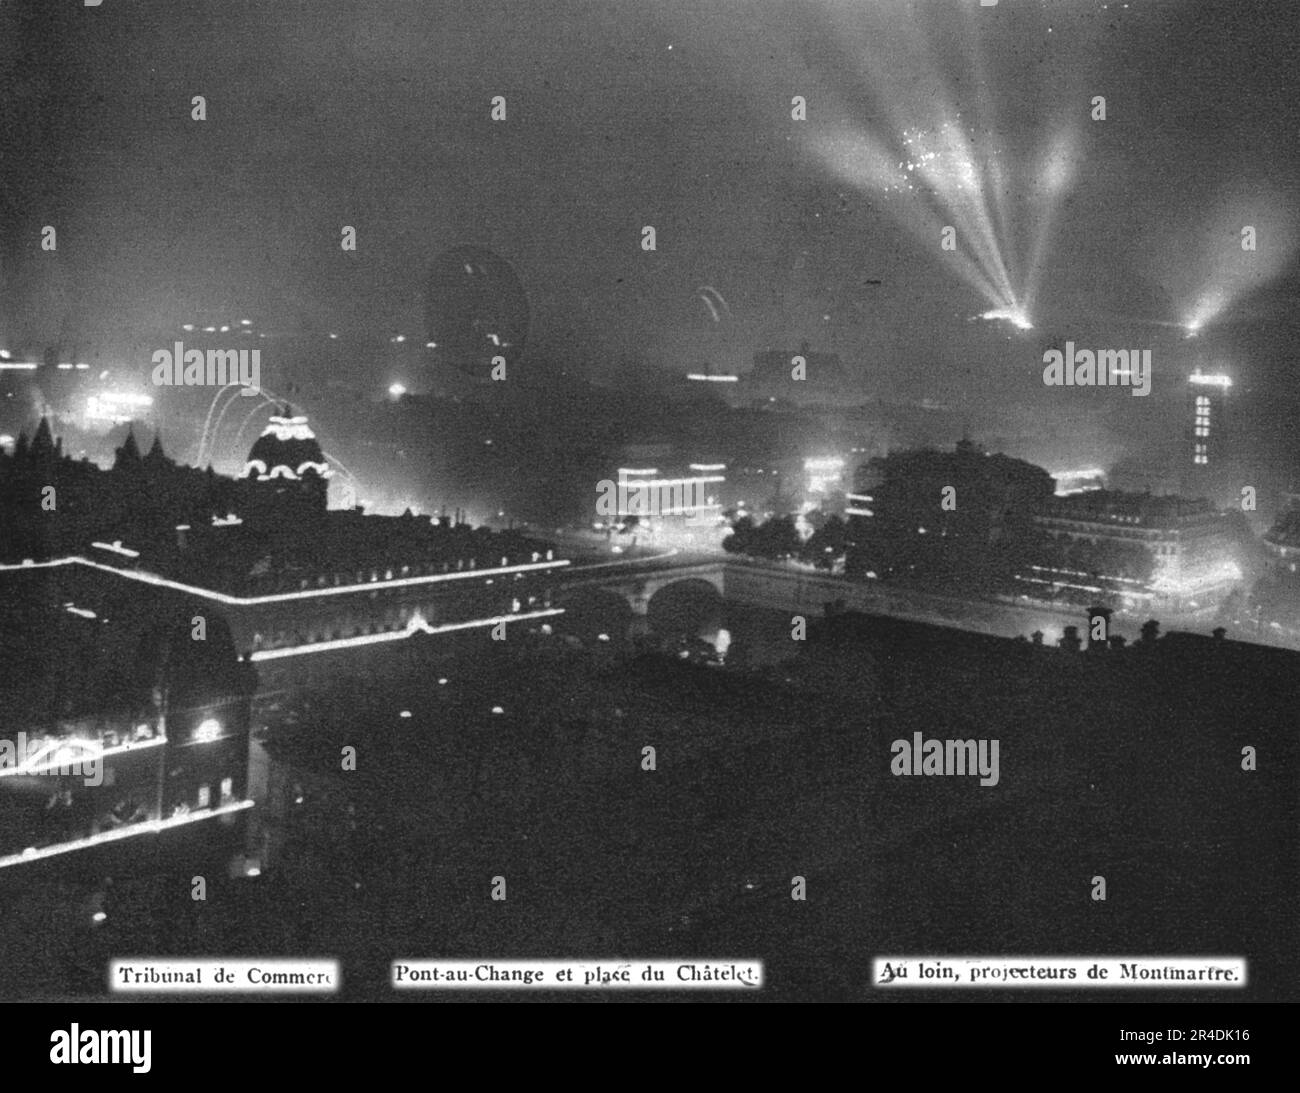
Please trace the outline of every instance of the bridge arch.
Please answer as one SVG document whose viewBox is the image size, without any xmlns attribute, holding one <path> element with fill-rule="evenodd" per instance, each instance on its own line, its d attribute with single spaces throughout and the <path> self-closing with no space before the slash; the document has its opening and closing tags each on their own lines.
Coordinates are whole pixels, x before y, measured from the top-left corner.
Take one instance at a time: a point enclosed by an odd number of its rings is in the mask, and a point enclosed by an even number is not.
<svg viewBox="0 0 1300 1093">
<path fill-rule="evenodd" d="M 564 609 L 564 614 L 550 620 L 558 633 L 574 635 L 585 643 L 601 640 L 599 635 L 606 634 L 609 640 L 616 642 L 623 640 L 634 618 L 633 608 L 624 594 L 617 590 L 590 585 L 571 588 L 558 588 L 553 597 L 553 605 Z"/>
<path fill-rule="evenodd" d="M 651 632 L 665 638 L 688 637 L 703 637 L 711 639 L 726 622 L 724 597 L 715 583 L 705 578 L 692 576 L 663 582 L 650 591 L 647 607 L 647 622 Z"/>
</svg>

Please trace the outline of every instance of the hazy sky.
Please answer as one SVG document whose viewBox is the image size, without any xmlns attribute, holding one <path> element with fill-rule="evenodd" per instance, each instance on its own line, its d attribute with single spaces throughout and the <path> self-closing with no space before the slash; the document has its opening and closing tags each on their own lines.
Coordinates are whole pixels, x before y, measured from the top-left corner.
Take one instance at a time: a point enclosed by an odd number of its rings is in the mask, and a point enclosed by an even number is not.
<svg viewBox="0 0 1300 1093">
<path fill-rule="evenodd" d="M 75 343 L 140 360 L 183 322 L 248 315 L 265 328 L 341 328 L 382 341 L 396 331 L 423 338 L 422 279 L 431 256 L 458 242 L 486 244 L 512 262 L 531 297 L 534 347 L 609 363 L 636 352 L 661 365 L 744 367 L 758 347 L 802 341 L 839 351 L 876 393 L 996 402 L 1042 402 L 1041 352 L 1067 337 L 1090 346 L 1153 346 L 1161 363 L 1186 357 L 1181 331 L 1149 322 L 1182 323 L 1201 294 L 1227 281 L 1233 302 L 1201 340 L 1256 382 L 1289 382 L 1296 367 L 1295 272 L 1300 18 L 1289 0 L 1011 0 L 985 9 L 974 0 L 778 3 L 440 0 L 108 0 L 91 9 L 67 0 L 0 3 L 1 343 Z M 990 307 L 917 221 L 954 222 L 934 195 L 886 193 L 868 171 L 838 170 L 819 151 L 830 137 L 894 148 L 906 127 L 950 116 L 981 163 L 996 148 L 1005 175 L 996 244 L 1020 292 L 1036 233 L 1048 226 L 1030 332 L 969 318 Z M 1045 192 L 1041 164 L 1066 145 L 1069 176 L 1058 191 Z M 1257 265 L 1242 267 L 1237 234 L 1242 223 L 1259 226 Z M 712 285 L 731 308 L 715 323 L 697 289 Z M 57 253 L 38 248 L 44 224 L 58 226 Z M 358 228 L 357 253 L 339 249 L 342 225 Z M 191 121 L 191 96 L 206 96 L 208 121 Z M 492 96 L 506 96 L 507 121 L 489 120 Z M 1107 97 L 1107 120 L 1090 120 L 1091 96 Z M 657 251 L 640 249 L 642 226 L 657 228 Z M 792 96 L 806 97 L 808 121 L 791 119 Z M 998 196 L 985 184 L 980 199 L 994 211 Z"/>
</svg>

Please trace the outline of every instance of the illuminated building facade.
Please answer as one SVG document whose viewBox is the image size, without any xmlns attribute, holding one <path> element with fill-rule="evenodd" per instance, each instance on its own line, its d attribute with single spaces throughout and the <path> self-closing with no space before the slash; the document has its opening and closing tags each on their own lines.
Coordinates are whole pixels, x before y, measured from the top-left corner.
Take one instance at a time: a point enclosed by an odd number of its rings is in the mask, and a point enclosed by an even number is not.
<svg viewBox="0 0 1300 1093">
<path fill-rule="evenodd" d="M 1221 373 L 1204 373 L 1198 368 L 1188 379 L 1188 419 L 1182 492 L 1189 497 L 1208 497 L 1219 503 L 1227 503 L 1226 493 L 1231 488 L 1229 398 L 1233 380 Z"/>
<path fill-rule="evenodd" d="M 329 677 L 344 661 L 354 670 L 411 652 L 425 636 L 481 631 L 561 614 L 552 604 L 551 580 L 566 564 L 549 544 L 514 532 L 491 531 L 408 513 L 397 517 L 366 516 L 358 509 L 326 510 L 325 492 L 330 470 L 305 420 L 286 411 L 253 443 L 242 478 L 233 481 L 169 463 L 157 448 L 141 458 L 130 436 L 111 473 L 58 459 L 44 426 L 28 455 L 0 462 L 13 485 L 15 528 L 31 524 L 32 536 L 0 528 L 4 549 L 0 575 L 50 570 L 89 589 L 123 588 L 141 596 L 166 596 L 181 618 L 221 619 L 238 654 L 258 666 L 259 695 Z M 52 515 L 39 511 L 40 483 L 58 481 L 59 509 Z M 66 531 L 50 534 L 55 519 L 68 523 Z"/>
<path fill-rule="evenodd" d="M 622 519 L 634 515 L 647 524 L 655 521 L 695 521 L 702 525 L 716 523 L 722 508 L 720 496 L 725 479 L 725 463 L 693 463 L 681 468 L 670 468 L 663 472 L 657 467 L 618 467 L 615 485 L 616 511 L 612 514 Z"/>
<path fill-rule="evenodd" d="M 412 638 L 542 619 L 561 612 L 551 606 L 550 574 L 566 565 L 548 544 L 509 532 L 493 532 L 408 513 L 398 517 L 367 516 L 357 509 L 326 510 L 328 463 L 306 420 L 284 408 L 250 449 L 242 480 L 244 519 L 176 529 L 176 539 L 155 546 L 139 561 L 114 559 L 118 568 L 138 568 L 170 578 L 189 595 L 214 605 L 229 622 L 237 649 L 259 667 L 264 691 L 326 677 L 342 658 L 353 664 L 407 649 Z"/>
<path fill-rule="evenodd" d="M 696 462 L 681 461 L 670 451 L 636 451 L 637 446 L 626 447 L 623 456 L 640 454 L 642 458 L 622 464 L 599 483 L 594 527 L 603 530 L 612 547 L 649 544 L 687 549 L 694 547 L 716 546 L 726 527 L 722 514 L 726 504 L 727 464 L 707 460 Z M 651 462 L 644 456 L 657 455 Z"/>
<path fill-rule="evenodd" d="M 1052 473 L 1056 486 L 1056 496 L 1068 496 L 1080 493 L 1104 489 L 1106 485 L 1104 469 L 1096 468 L 1081 468 Z"/>
<path fill-rule="evenodd" d="M 370 517 L 355 511 L 330 511 L 306 536 L 289 526 L 261 527 L 250 522 L 228 521 L 178 528 L 171 544 L 155 543 L 138 551 L 112 543 L 97 545 L 89 556 L 69 564 L 124 583 L 164 589 L 184 598 L 195 611 L 218 614 L 229 626 L 236 650 L 257 665 L 262 693 L 328 678 L 343 661 L 355 668 L 403 651 L 422 635 L 482 630 L 561 614 L 552 604 L 551 578 L 567 564 L 546 545 L 512 533 L 495 533 L 422 517 Z"/>
<path fill-rule="evenodd" d="M 117 583 L 92 580 L 68 567 L 35 567 L 2 573 L 5 673 L 0 694 L 0 870 L 176 831 L 234 816 L 252 807 L 248 794 L 249 715 L 255 672 L 236 658 L 229 632 L 214 618 L 202 641 L 193 640 L 192 615 L 176 601 Z M 240 835 L 232 830 L 232 851 Z"/>
<path fill-rule="evenodd" d="M 1151 557 L 1150 576 L 1138 582 L 1121 572 L 1099 574 L 1112 587 L 1128 586 L 1127 600 L 1178 610 L 1202 610 L 1219 601 L 1240 582 L 1242 574 L 1235 556 L 1234 541 L 1227 518 L 1206 500 L 1100 490 L 1053 499 L 1036 522 L 1047 533 L 1070 541 L 1141 548 Z M 1097 593 L 1110 590 L 1106 587 L 1084 588 L 1080 591 Z M 1078 575 L 1083 581 L 1098 574 Z"/>
<path fill-rule="evenodd" d="M 845 461 L 842 457 L 815 457 L 804 460 L 803 467 L 805 479 L 806 506 L 811 507 L 822 507 L 827 501 L 844 493 Z"/>
<path fill-rule="evenodd" d="M 694 529 L 713 528 L 721 523 L 721 513 L 726 506 L 727 464 L 714 456 L 708 445 L 680 443 L 661 438 L 622 444 L 614 453 L 618 465 L 610 467 L 599 484 L 594 527 L 606 530 L 636 530 L 644 540 L 645 533 L 674 535 Z"/>
</svg>

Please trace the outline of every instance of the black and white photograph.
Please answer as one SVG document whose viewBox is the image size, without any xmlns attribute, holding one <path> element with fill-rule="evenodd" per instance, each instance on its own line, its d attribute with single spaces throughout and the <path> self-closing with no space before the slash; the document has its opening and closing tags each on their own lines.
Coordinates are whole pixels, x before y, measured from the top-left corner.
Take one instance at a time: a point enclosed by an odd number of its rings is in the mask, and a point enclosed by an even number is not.
<svg viewBox="0 0 1300 1093">
<path fill-rule="evenodd" d="M 1257 1004 L 1300 1001 L 1300 308 L 1300 10 L 1278 0 L 0 0 L 0 1001 L 50 1014 L 32 1059 L 147 1072 L 183 1005 L 310 1003 L 325 1022 L 338 1004 L 601 1002 L 965 1004 L 925 1021 L 1052 1020 L 1107 1013 L 1070 1043 L 1107 1069 L 1246 1067 Z"/>
</svg>

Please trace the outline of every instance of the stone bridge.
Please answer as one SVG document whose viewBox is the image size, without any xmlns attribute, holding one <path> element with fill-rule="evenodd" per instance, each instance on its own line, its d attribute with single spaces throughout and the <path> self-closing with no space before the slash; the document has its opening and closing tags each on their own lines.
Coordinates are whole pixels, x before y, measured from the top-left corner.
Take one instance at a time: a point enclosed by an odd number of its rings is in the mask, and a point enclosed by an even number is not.
<svg viewBox="0 0 1300 1093">
<path fill-rule="evenodd" d="M 601 564 L 569 570 L 555 583 L 559 606 L 569 600 L 575 607 L 584 602 L 581 596 L 602 597 L 610 611 L 597 612 L 613 629 L 628 624 L 633 632 L 647 628 L 655 598 L 689 599 L 693 589 L 696 611 L 720 614 L 724 601 L 740 606 L 771 609 L 815 619 L 830 609 L 840 608 L 1006 637 L 1025 636 L 1042 629 L 1050 645 L 1058 639 L 1064 625 L 1086 623 L 1086 612 L 1063 605 L 1059 608 L 964 599 L 846 579 L 801 569 L 726 557 L 702 558 L 698 555 Z M 627 615 L 621 621 L 612 609 L 616 603 Z M 707 602 L 717 596 L 712 608 Z"/>
<path fill-rule="evenodd" d="M 625 599 L 634 615 L 647 615 L 651 601 L 657 593 L 668 586 L 684 582 L 703 582 L 709 584 L 721 600 L 725 595 L 726 559 L 673 565 L 657 559 L 646 560 L 645 570 L 623 562 L 569 569 L 556 584 L 565 591 L 581 589 L 601 589 L 616 593 Z"/>
<path fill-rule="evenodd" d="M 715 615 L 721 617 L 725 592 L 725 559 L 703 560 L 668 557 L 576 567 L 566 571 L 553 584 L 554 605 L 565 609 L 568 625 L 597 634 L 643 635 L 652 629 L 652 613 L 658 612 L 661 621 L 675 616 L 702 620 Z"/>
</svg>

